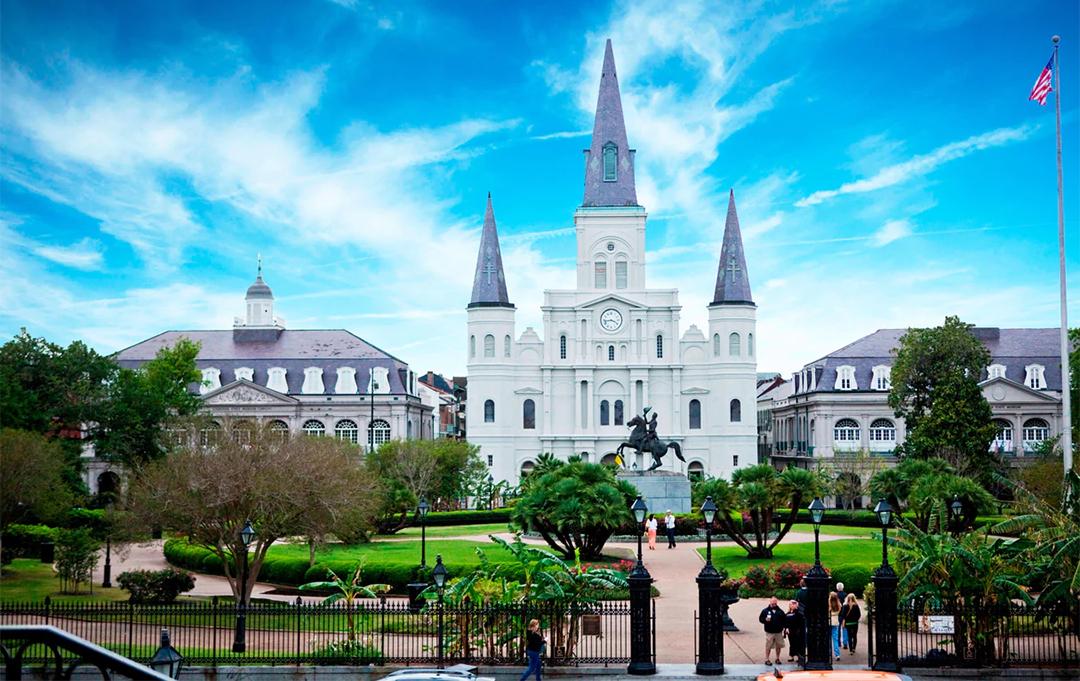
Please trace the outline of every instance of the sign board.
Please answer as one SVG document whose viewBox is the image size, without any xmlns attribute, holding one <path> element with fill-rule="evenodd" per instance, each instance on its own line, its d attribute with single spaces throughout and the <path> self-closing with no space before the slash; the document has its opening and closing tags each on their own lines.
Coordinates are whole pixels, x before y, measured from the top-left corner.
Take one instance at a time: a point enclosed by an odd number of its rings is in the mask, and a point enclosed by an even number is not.
<svg viewBox="0 0 1080 681">
<path fill-rule="evenodd" d="M 586 614 L 582 616 L 582 635 L 593 636 L 597 636 L 601 635 L 601 619 L 599 614 Z"/>
<path fill-rule="evenodd" d="M 954 634 L 954 616 L 919 615 L 918 618 L 918 633 L 943 634 Z"/>
</svg>

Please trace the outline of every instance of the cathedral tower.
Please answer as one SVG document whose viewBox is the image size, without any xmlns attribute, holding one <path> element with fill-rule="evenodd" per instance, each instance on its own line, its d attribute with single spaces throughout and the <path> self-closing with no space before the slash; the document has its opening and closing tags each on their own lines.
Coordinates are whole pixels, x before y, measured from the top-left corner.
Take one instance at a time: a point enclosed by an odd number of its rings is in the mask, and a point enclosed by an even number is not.
<svg viewBox="0 0 1080 681">
<path fill-rule="evenodd" d="M 752 363 L 756 365 L 756 306 L 753 302 L 733 190 L 730 191 L 722 246 L 713 299 L 709 307 L 709 327 L 714 357 L 723 361 L 724 365 Z"/>
</svg>

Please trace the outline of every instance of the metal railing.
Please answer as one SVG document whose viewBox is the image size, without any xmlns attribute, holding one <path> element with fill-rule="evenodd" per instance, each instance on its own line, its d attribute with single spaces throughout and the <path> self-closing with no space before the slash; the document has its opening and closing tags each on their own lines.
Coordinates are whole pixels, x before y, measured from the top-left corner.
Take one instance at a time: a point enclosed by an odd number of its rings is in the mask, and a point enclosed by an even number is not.
<svg viewBox="0 0 1080 681">
<path fill-rule="evenodd" d="M 899 661 L 902 667 L 953 666 L 996 667 L 1021 666 L 1077 667 L 1080 663 L 1080 607 L 1063 608 L 1047 612 L 1022 605 L 950 608 L 918 607 L 910 605 L 899 609 L 897 640 Z"/>
<path fill-rule="evenodd" d="M 87 667 L 98 669 L 104 679 L 110 679 L 115 674 L 134 679 L 149 679 L 157 681 L 169 681 L 169 677 L 108 650 L 53 626 L 33 625 L 22 626 L 2 625 L 0 629 L 0 652 L 3 656 L 6 679 L 21 679 L 25 668 L 36 664 L 47 669 L 52 668 L 52 677 L 57 678 L 71 678 L 76 670 Z"/>
<path fill-rule="evenodd" d="M 209 602 L 183 602 L 161 605 L 141 605 L 124 602 L 77 604 L 46 602 L 30 603 L 0 603 L 0 625 L 53 625 L 135 661 L 148 661 L 158 646 L 160 630 L 167 626 L 174 646 L 184 656 L 186 665 L 285 664 L 418 664 L 442 661 L 491 665 L 522 664 L 527 621 L 538 618 L 547 645 L 545 663 L 557 665 L 624 664 L 630 660 L 630 607 L 622 601 L 567 605 L 555 602 L 480 606 L 443 606 L 431 602 L 418 612 L 411 610 L 405 600 L 365 601 L 348 609 L 340 602 L 334 605 L 256 602 L 246 608 L 246 653 L 232 653 L 236 606 L 216 598 Z"/>
</svg>

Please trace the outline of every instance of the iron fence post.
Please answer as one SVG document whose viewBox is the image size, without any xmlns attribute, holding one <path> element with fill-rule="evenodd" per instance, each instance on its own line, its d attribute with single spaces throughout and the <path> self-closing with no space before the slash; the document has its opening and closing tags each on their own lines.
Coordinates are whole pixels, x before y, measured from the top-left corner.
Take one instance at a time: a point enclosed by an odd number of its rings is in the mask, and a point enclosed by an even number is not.
<svg viewBox="0 0 1080 681">
<path fill-rule="evenodd" d="M 724 673 L 723 624 L 724 607 L 721 597 L 721 588 L 723 580 L 711 561 L 711 527 L 706 526 L 707 548 L 706 562 L 696 577 L 698 589 L 700 615 L 697 619 L 697 642 L 695 648 L 697 652 L 696 675 L 719 675 Z"/>
<path fill-rule="evenodd" d="M 815 523 L 815 563 L 805 576 L 807 592 L 806 617 L 807 623 L 807 645 L 805 670 L 832 670 L 833 662 L 830 636 L 831 632 L 828 609 L 828 589 L 829 575 L 820 563 L 819 544 L 819 527 Z"/>
<path fill-rule="evenodd" d="M 626 671 L 633 675 L 651 675 L 657 672 L 652 652 L 651 611 L 651 587 L 653 580 L 640 558 L 628 577 L 630 606 L 631 648 L 630 654 L 631 660 Z"/>
<path fill-rule="evenodd" d="M 876 621 L 873 627 L 874 637 L 874 651 L 873 670 L 899 672 L 898 638 L 898 611 L 897 590 L 898 578 L 893 568 L 889 565 L 883 548 L 883 561 L 872 577 L 875 604 L 872 611 Z M 886 540 L 887 528 L 883 530 L 883 547 Z"/>
</svg>

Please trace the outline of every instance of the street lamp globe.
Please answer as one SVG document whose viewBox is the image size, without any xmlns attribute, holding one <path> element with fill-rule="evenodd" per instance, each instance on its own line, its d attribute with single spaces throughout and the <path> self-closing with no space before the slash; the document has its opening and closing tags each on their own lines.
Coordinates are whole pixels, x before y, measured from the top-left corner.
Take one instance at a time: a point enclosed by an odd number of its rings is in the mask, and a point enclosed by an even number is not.
<svg viewBox="0 0 1080 681">
<path fill-rule="evenodd" d="M 631 508 L 637 523 L 640 525 L 644 522 L 648 511 L 647 505 L 640 495 L 638 495 Z"/>
<path fill-rule="evenodd" d="M 952 518 L 956 521 L 960 520 L 964 510 L 963 505 L 958 495 L 954 495 L 954 498 L 950 505 L 950 510 Z"/>
<path fill-rule="evenodd" d="M 815 526 L 819 526 L 822 522 L 826 508 L 820 497 L 815 497 L 809 506 L 808 509 L 810 513 L 812 522 Z"/>
<path fill-rule="evenodd" d="M 881 499 L 873 510 L 878 517 L 880 523 L 883 527 L 887 527 L 890 525 L 893 509 L 886 499 Z"/>
<path fill-rule="evenodd" d="M 178 678 L 179 672 L 184 659 L 182 655 L 174 648 L 171 646 L 169 634 L 167 628 L 162 628 L 160 636 L 160 645 L 150 660 L 149 665 L 154 671 L 173 679 Z"/>
<path fill-rule="evenodd" d="M 711 496 L 708 496 L 702 505 L 700 510 L 707 526 L 711 527 L 715 518 L 717 508 Z"/>
<path fill-rule="evenodd" d="M 425 498 L 421 498 L 418 505 L 418 512 L 421 519 L 425 519 L 430 509 L 430 505 Z"/>
<path fill-rule="evenodd" d="M 436 558 L 436 564 L 432 572 L 432 578 L 437 589 L 441 592 L 445 586 L 448 575 L 448 572 L 442 560 L 441 553 Z"/>
<path fill-rule="evenodd" d="M 247 520 L 240 534 L 241 539 L 245 547 L 249 547 L 255 539 L 256 533 L 252 526 L 251 520 Z"/>
</svg>

